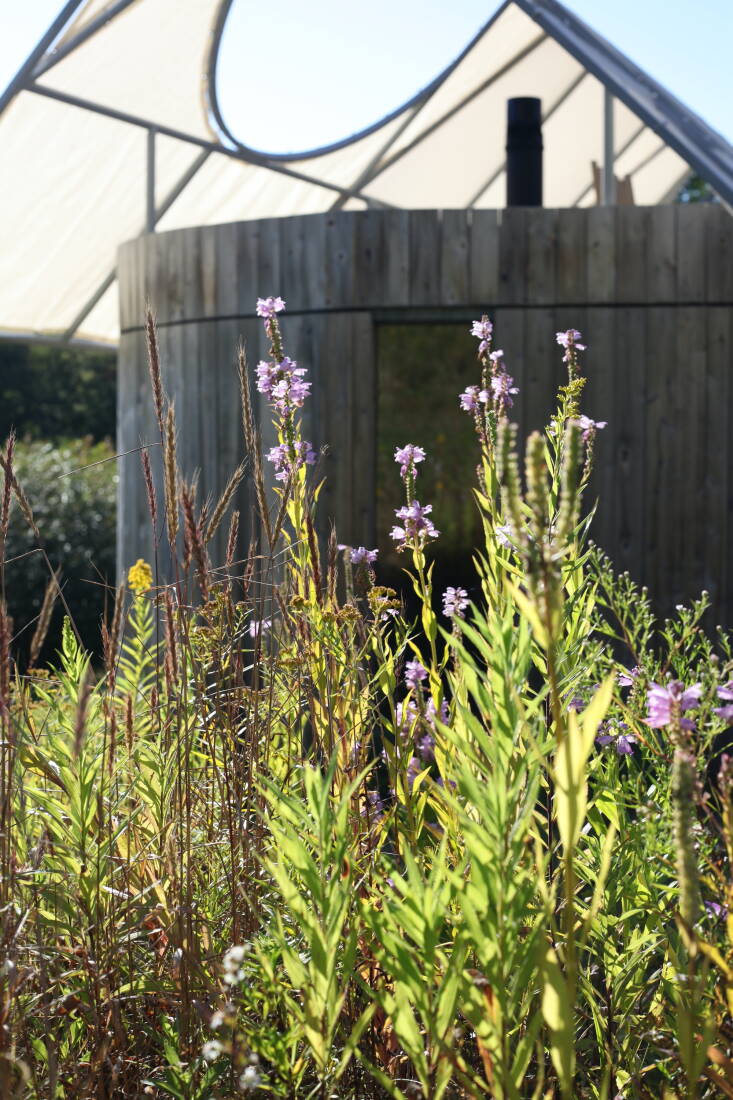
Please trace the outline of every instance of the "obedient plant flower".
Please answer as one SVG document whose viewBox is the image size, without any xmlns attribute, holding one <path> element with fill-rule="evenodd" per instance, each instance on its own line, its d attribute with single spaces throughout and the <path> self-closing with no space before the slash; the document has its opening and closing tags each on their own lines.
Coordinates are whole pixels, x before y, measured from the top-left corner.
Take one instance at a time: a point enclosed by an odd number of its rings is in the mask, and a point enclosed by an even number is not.
<svg viewBox="0 0 733 1100">
<path fill-rule="evenodd" d="M 462 618 L 465 611 L 468 605 L 468 594 L 463 588 L 457 587 L 448 587 L 443 595 L 443 614 L 449 618 Z"/>
<path fill-rule="evenodd" d="M 694 720 L 682 717 L 684 712 L 698 707 L 702 693 L 702 686 L 699 682 L 686 689 L 681 681 L 670 681 L 666 686 L 651 683 L 647 696 L 648 715 L 645 721 L 651 728 L 678 727 L 685 730 L 695 730 Z"/>
<path fill-rule="evenodd" d="M 282 443 L 270 449 L 266 458 L 275 465 L 275 480 L 283 481 L 287 480 L 291 473 L 296 471 L 304 464 L 314 464 L 317 460 L 317 454 L 308 441 L 295 441 L 291 444 Z M 293 463 L 291 451 L 295 458 Z"/>
<path fill-rule="evenodd" d="M 512 396 L 519 393 L 519 388 L 513 385 L 514 380 L 505 370 L 501 370 L 492 376 L 490 383 L 491 391 L 498 415 L 503 415 L 505 410 L 513 406 Z"/>
<path fill-rule="evenodd" d="M 486 316 L 483 316 L 480 321 L 472 321 L 471 335 L 479 339 L 479 355 L 483 355 L 489 348 L 493 329 L 493 325 Z"/>
<path fill-rule="evenodd" d="M 256 312 L 258 316 L 267 320 L 271 320 L 275 315 L 285 309 L 285 302 L 280 296 L 272 297 L 260 298 L 257 299 Z"/>
<path fill-rule="evenodd" d="M 446 698 L 441 701 L 439 711 L 436 707 L 432 698 L 429 698 L 425 710 L 425 719 L 433 732 L 435 729 L 436 719 L 439 719 L 443 724 L 447 724 L 449 719 L 449 707 Z"/>
<path fill-rule="evenodd" d="M 298 367 L 296 362 L 285 356 L 279 363 L 260 362 L 256 368 L 258 392 L 264 393 L 282 416 L 286 416 L 295 408 L 302 407 L 304 401 L 310 394 L 311 383 L 303 380 L 308 370 Z"/>
<path fill-rule="evenodd" d="M 579 330 L 571 329 L 565 331 L 556 333 L 556 342 L 565 349 L 565 354 L 562 361 L 569 362 L 573 349 L 577 351 L 585 351 L 587 346 L 579 342 L 583 338 Z"/>
<path fill-rule="evenodd" d="M 595 435 L 596 431 L 603 429 L 607 426 L 607 422 L 603 421 L 596 422 L 582 413 L 577 418 L 577 422 L 583 432 L 583 441 L 587 443 L 591 435 Z"/>
<path fill-rule="evenodd" d="M 495 533 L 497 541 L 500 545 L 508 549 L 512 547 L 511 536 L 511 527 L 508 523 L 503 525 L 498 525 L 495 529 Z"/>
<path fill-rule="evenodd" d="M 461 409 L 470 413 L 474 413 L 478 409 L 481 398 L 478 385 L 470 385 L 459 396 L 459 400 Z M 480 392 L 488 397 L 486 390 Z"/>
<path fill-rule="evenodd" d="M 599 734 L 595 737 L 596 744 L 603 747 L 613 744 L 618 755 L 632 755 L 637 738 L 628 732 L 628 725 L 622 722 L 614 723 L 606 721 L 599 726 Z"/>
<path fill-rule="evenodd" d="M 422 681 L 427 677 L 427 671 L 420 661 L 413 660 L 406 663 L 404 674 L 404 679 L 407 687 L 414 690 L 418 690 Z"/>
<path fill-rule="evenodd" d="M 378 549 L 368 550 L 362 546 L 354 548 L 346 546 L 345 544 L 339 544 L 337 549 L 349 551 L 349 559 L 352 565 L 367 564 L 372 564 L 376 561 L 378 554 Z"/>
<path fill-rule="evenodd" d="M 400 464 L 400 476 L 404 482 L 408 477 L 415 478 L 417 474 L 416 464 L 423 461 L 427 455 L 423 448 L 414 444 L 407 444 L 400 448 L 396 448 L 394 458 L 396 462 Z"/>
<path fill-rule="evenodd" d="M 402 507 L 395 512 L 396 517 L 403 521 L 404 526 L 393 526 L 391 533 L 392 539 L 398 544 L 397 549 L 401 551 L 409 545 L 422 544 L 429 538 L 437 538 L 440 533 L 434 526 L 428 515 L 432 510 L 432 505 L 421 506 L 418 500 L 414 500 L 408 505 Z"/>
<path fill-rule="evenodd" d="M 429 763 L 434 760 L 435 752 L 435 738 L 433 734 L 429 733 L 424 733 L 421 737 L 417 739 L 415 746 L 418 755 L 425 763 Z"/>
<path fill-rule="evenodd" d="M 717 689 L 717 694 L 720 700 L 724 702 L 726 705 L 714 709 L 714 713 L 726 722 L 733 722 L 733 679 L 725 685 Z"/>
<path fill-rule="evenodd" d="M 413 698 L 409 698 L 405 701 L 396 703 L 396 724 L 398 734 L 403 741 L 410 735 L 419 717 L 419 711 L 416 703 Z"/>
<path fill-rule="evenodd" d="M 635 666 L 629 670 L 624 669 L 620 671 L 617 676 L 618 684 L 623 687 L 630 687 L 634 685 L 639 676 L 641 671 L 639 666 Z"/>
</svg>

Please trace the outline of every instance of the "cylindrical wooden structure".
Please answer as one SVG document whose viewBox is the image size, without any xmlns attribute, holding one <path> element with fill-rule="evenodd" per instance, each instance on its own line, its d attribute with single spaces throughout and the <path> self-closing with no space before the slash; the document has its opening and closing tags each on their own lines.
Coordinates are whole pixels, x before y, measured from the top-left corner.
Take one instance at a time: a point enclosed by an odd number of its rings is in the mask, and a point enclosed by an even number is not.
<svg viewBox="0 0 733 1100">
<path fill-rule="evenodd" d="M 733 552 L 731 447 L 733 299 L 733 219 L 718 205 L 547 209 L 339 212 L 180 230 L 141 237 L 121 247 L 118 266 L 122 332 L 119 363 L 119 450 L 121 454 L 157 439 L 149 388 L 142 312 L 148 300 L 157 314 L 166 387 L 177 403 L 180 466 L 188 478 L 199 468 L 200 495 L 216 497 L 243 451 L 235 354 L 241 336 L 252 368 L 266 353 L 266 340 L 254 307 L 257 297 L 279 293 L 288 303 L 283 323 L 287 352 L 310 370 L 313 396 L 304 409 L 307 435 L 327 451 L 320 466 L 326 481 L 320 504 L 321 529 L 336 521 L 340 541 L 375 546 L 375 457 L 379 327 L 387 323 L 466 322 L 487 311 L 520 391 L 514 410 L 523 432 L 544 424 L 564 369 L 554 333 L 572 326 L 581 330 L 589 346 L 583 362 L 590 381 L 582 404 L 587 414 L 610 425 L 598 436 L 596 485 L 602 499 L 592 532 L 620 567 L 648 585 L 667 606 L 709 588 L 720 620 L 733 622 Z M 120 459 L 119 562 L 124 567 L 150 552 L 149 525 L 139 454 Z M 267 410 L 258 406 L 265 448 L 273 444 Z M 224 530 L 212 548 L 214 561 L 223 559 Z M 457 402 L 454 384 L 445 378 L 445 402 Z M 409 409 L 405 408 L 405 441 L 411 438 Z M 466 357 L 474 356 L 473 342 L 466 333 Z M 247 513 L 247 488 L 237 504 Z"/>
</svg>

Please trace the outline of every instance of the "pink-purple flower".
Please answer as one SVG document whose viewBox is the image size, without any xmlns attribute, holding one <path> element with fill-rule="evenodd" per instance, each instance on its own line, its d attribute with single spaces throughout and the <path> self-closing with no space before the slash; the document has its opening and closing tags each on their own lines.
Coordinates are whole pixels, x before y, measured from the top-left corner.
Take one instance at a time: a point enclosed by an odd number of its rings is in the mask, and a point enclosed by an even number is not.
<svg viewBox="0 0 733 1100">
<path fill-rule="evenodd" d="M 279 363 L 260 362 L 256 368 L 258 392 L 264 393 L 281 415 L 286 415 L 294 408 L 302 407 L 305 398 L 309 396 L 311 383 L 304 381 L 307 369 L 298 367 L 296 362 L 285 356 Z"/>
<path fill-rule="evenodd" d="M 639 676 L 641 671 L 639 666 L 634 666 L 631 670 L 624 669 L 620 670 L 617 675 L 618 684 L 623 687 L 629 687 L 633 686 Z"/>
<path fill-rule="evenodd" d="M 695 728 L 694 722 L 690 719 L 682 717 L 684 712 L 698 707 L 702 693 L 702 686 L 699 682 L 686 689 L 681 681 L 671 681 L 665 686 L 653 682 L 648 690 L 647 699 L 648 714 L 645 721 L 652 728 L 662 728 L 677 725 L 683 729 L 690 730 Z"/>
<path fill-rule="evenodd" d="M 396 462 L 400 464 L 400 476 L 404 481 L 408 476 L 414 478 L 417 476 L 416 464 L 423 461 L 427 455 L 423 448 L 414 444 L 407 444 L 402 447 L 396 448 L 394 458 Z"/>
<path fill-rule="evenodd" d="M 478 407 L 479 403 L 479 385 L 470 385 L 459 396 L 460 406 L 462 410 L 470 413 L 474 413 Z"/>
<path fill-rule="evenodd" d="M 418 690 L 422 681 L 428 676 L 427 671 L 420 661 L 416 660 L 411 660 L 405 664 L 404 679 L 407 687 L 413 690 Z"/>
<path fill-rule="evenodd" d="M 605 722 L 599 726 L 599 732 L 595 739 L 596 743 L 603 747 L 613 744 L 618 755 L 631 755 L 637 740 L 635 736 L 629 733 L 627 724 L 622 722 L 617 723 Z"/>
<path fill-rule="evenodd" d="M 607 426 L 607 422 L 603 421 L 596 422 L 584 414 L 580 414 L 577 419 L 577 423 L 583 431 L 583 441 L 587 442 L 591 434 L 599 430 L 603 429 Z"/>
<path fill-rule="evenodd" d="M 472 321 L 471 335 L 479 339 L 479 355 L 483 354 L 489 347 L 493 328 L 491 321 L 486 317 L 482 317 L 480 321 Z"/>
<path fill-rule="evenodd" d="M 562 361 L 569 362 L 574 351 L 585 351 L 587 346 L 579 342 L 583 338 L 579 330 L 571 328 L 563 332 L 556 332 L 556 342 L 565 349 L 565 354 Z"/>
<path fill-rule="evenodd" d="M 446 617 L 451 618 L 457 617 L 462 618 L 466 608 L 469 606 L 468 593 L 462 587 L 448 587 L 443 594 L 443 613 Z"/>
<path fill-rule="evenodd" d="M 490 382 L 491 390 L 495 404 L 500 413 L 513 405 L 512 395 L 516 395 L 519 391 L 518 387 L 513 385 L 514 380 L 506 371 L 502 370 L 492 376 Z"/>
<path fill-rule="evenodd" d="M 292 444 L 282 443 L 270 449 L 267 455 L 268 461 L 272 462 L 275 468 L 275 480 L 283 481 L 287 480 L 291 473 L 296 471 L 304 464 L 314 464 L 317 460 L 317 454 L 308 441 L 297 441 Z M 295 458 L 294 463 L 291 454 L 291 450 Z"/>
<path fill-rule="evenodd" d="M 366 564 L 370 565 L 377 561 L 378 549 L 368 550 L 362 546 L 354 548 L 349 548 L 349 553 L 350 561 L 352 565 Z M 340 549 L 347 549 L 341 545 Z"/>
<path fill-rule="evenodd" d="M 394 525 L 391 531 L 391 537 L 398 544 L 396 549 L 401 550 L 410 545 L 414 545 L 416 541 L 422 544 L 429 538 L 437 538 L 440 533 L 434 526 L 429 516 L 432 511 L 432 505 L 423 506 L 416 500 L 408 505 L 403 506 L 395 512 L 396 517 L 403 521 L 403 526 Z"/>
<path fill-rule="evenodd" d="M 256 312 L 258 316 L 270 321 L 275 315 L 285 309 L 285 301 L 279 296 L 275 297 L 271 297 L 261 298 L 257 298 Z"/>
<path fill-rule="evenodd" d="M 723 720 L 727 722 L 733 722 L 733 680 L 717 689 L 717 694 L 720 700 L 726 704 L 722 707 L 714 708 L 714 713 Z"/>
</svg>

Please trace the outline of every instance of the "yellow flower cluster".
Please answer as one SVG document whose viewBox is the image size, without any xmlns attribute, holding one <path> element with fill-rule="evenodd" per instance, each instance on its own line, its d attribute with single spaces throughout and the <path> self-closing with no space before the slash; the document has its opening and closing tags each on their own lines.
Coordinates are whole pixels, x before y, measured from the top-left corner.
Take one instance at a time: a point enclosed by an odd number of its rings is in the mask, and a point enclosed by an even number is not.
<svg viewBox="0 0 733 1100">
<path fill-rule="evenodd" d="M 128 583 L 130 588 L 135 595 L 139 595 L 147 590 L 152 586 L 153 580 L 152 570 L 148 564 L 142 559 L 138 559 L 134 565 L 128 570 Z"/>
</svg>

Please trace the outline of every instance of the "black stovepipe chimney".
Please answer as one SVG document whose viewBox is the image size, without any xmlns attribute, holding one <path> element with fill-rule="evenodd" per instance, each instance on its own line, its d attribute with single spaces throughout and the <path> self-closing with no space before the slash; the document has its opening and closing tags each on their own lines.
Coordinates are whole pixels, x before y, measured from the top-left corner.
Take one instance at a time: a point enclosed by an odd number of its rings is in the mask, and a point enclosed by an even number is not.
<svg viewBox="0 0 733 1100">
<path fill-rule="evenodd" d="M 507 133 L 506 150 L 507 206 L 541 206 L 543 183 L 543 149 L 541 123 L 541 99 L 533 97 L 510 98 L 507 103 Z"/>
</svg>

